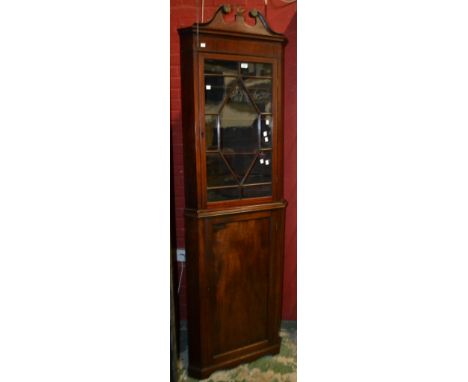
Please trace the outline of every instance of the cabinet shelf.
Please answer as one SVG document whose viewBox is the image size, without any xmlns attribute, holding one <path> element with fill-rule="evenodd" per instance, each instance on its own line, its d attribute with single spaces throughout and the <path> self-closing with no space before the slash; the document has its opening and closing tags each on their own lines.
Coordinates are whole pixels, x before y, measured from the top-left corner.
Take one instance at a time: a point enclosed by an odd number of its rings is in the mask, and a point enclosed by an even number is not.
<svg viewBox="0 0 468 382">
<path fill-rule="evenodd" d="M 257 76 L 253 75 L 235 74 L 228 74 L 210 73 L 205 73 L 204 76 L 207 77 L 228 77 L 237 78 L 239 77 L 247 79 L 271 79 L 274 77 L 270 76 Z"/>
<path fill-rule="evenodd" d="M 219 186 L 207 187 L 208 190 L 212 190 L 229 189 L 241 187 L 252 187 L 269 185 L 273 184 L 270 182 L 259 182 L 261 183 L 256 183 L 237 185 L 233 185 Z"/>
<path fill-rule="evenodd" d="M 272 150 L 271 146 L 270 148 L 260 148 L 254 151 L 244 152 L 228 152 L 220 150 L 206 150 L 206 153 L 210 154 L 215 153 L 220 153 L 224 155 L 232 156 L 233 155 L 255 155 L 259 152 L 271 152 Z"/>
</svg>

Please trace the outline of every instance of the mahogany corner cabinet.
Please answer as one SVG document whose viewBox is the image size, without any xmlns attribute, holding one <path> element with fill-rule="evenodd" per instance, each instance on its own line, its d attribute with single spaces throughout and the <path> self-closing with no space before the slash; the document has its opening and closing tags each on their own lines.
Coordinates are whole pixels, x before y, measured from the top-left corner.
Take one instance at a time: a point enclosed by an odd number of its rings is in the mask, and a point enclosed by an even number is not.
<svg viewBox="0 0 468 382">
<path fill-rule="evenodd" d="M 225 21 L 225 15 L 231 12 L 230 6 L 221 6 L 210 21 L 179 29 L 181 52 L 182 110 L 185 186 L 185 238 L 187 258 L 187 293 L 188 313 L 189 375 L 196 378 L 205 378 L 217 370 L 233 367 L 265 355 L 279 353 L 281 340 L 279 334 L 281 320 L 284 243 L 284 219 L 287 202 L 283 199 L 283 64 L 285 36 L 271 30 L 263 16 L 255 10 L 250 11 L 251 23 L 245 23 L 243 9 L 237 9 L 234 21 Z"/>
</svg>

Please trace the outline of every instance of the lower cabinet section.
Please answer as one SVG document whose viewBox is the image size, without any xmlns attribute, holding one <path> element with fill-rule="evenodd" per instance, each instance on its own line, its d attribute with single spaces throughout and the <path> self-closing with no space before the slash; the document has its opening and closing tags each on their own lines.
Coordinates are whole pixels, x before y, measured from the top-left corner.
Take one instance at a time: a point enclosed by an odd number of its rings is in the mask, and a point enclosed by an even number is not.
<svg viewBox="0 0 468 382">
<path fill-rule="evenodd" d="M 215 371 L 250 361 L 263 355 L 278 353 L 280 345 L 279 331 L 281 316 L 282 278 L 283 268 L 284 204 L 278 203 L 272 209 L 255 211 L 230 211 L 217 214 L 200 212 L 195 216 L 186 213 L 186 231 L 188 298 L 189 372 L 193 377 L 205 378 Z"/>
</svg>

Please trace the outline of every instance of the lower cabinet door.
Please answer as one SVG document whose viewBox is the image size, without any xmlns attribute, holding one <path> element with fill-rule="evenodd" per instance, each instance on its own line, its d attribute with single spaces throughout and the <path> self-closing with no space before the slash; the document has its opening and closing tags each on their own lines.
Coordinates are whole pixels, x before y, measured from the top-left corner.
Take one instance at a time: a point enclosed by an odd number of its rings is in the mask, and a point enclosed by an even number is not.
<svg viewBox="0 0 468 382">
<path fill-rule="evenodd" d="M 254 214 L 243 214 L 212 218 L 207 223 L 206 240 L 209 295 L 211 300 L 212 330 L 212 348 L 214 361 L 253 351 L 257 348 L 267 345 L 271 315 L 269 311 L 270 287 L 272 280 L 272 269 L 275 253 L 272 243 L 272 215 L 268 211 Z"/>
</svg>

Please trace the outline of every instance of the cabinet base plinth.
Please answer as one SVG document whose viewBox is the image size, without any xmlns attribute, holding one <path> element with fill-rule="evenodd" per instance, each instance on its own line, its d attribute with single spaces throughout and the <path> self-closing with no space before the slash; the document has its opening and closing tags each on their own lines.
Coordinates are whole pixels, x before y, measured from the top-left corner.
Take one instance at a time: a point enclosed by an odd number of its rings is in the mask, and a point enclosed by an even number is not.
<svg viewBox="0 0 468 382">
<path fill-rule="evenodd" d="M 221 370 L 228 369 L 235 367 L 241 364 L 249 362 L 257 359 L 263 356 L 270 355 L 274 355 L 279 353 L 281 342 L 249 353 L 244 354 L 228 360 L 209 366 L 200 368 L 200 367 L 189 365 L 188 369 L 188 373 L 190 377 L 200 379 L 204 379 L 209 377 L 213 372 Z"/>
</svg>

